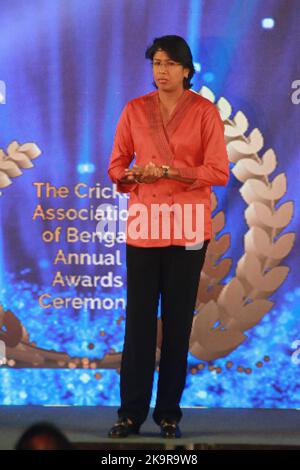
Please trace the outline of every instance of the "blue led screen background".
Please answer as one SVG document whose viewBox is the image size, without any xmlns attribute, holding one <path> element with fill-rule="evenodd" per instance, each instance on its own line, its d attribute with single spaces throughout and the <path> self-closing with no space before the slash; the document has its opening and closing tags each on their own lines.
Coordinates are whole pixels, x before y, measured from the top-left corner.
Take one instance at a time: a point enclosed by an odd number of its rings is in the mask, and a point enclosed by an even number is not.
<svg viewBox="0 0 300 470">
<path fill-rule="evenodd" d="M 115 245 L 109 240 L 66 241 L 66 231 L 73 227 L 78 234 L 95 232 L 97 223 L 93 218 L 99 205 L 110 204 L 119 209 L 127 200 L 117 195 L 106 173 L 116 125 L 121 112 L 128 100 L 153 90 L 151 64 L 144 57 L 146 47 L 158 36 L 174 33 L 184 37 L 191 47 L 196 69 L 192 89 L 205 95 L 219 106 L 234 142 L 228 146 L 232 172 L 228 186 L 212 188 L 216 197 L 215 217 L 216 239 L 223 237 L 226 250 L 207 267 L 207 276 L 201 279 L 197 315 L 202 316 L 192 334 L 186 385 L 181 404 L 187 406 L 298 408 L 300 403 L 298 351 L 300 345 L 298 235 L 299 223 L 298 201 L 299 187 L 299 104 L 300 68 L 297 49 L 300 39 L 300 9 L 297 0 L 238 0 L 182 1 L 111 0 L 2 0 L 0 7 L 0 176 L 0 329 L 0 403 L 6 405 L 42 404 L 47 405 L 119 405 L 119 368 L 124 336 L 126 283 L 125 244 L 121 237 Z M 210 325 L 205 309 L 233 280 L 236 295 L 232 296 L 232 323 L 214 321 Z M 250 271 L 258 274 L 251 279 L 263 289 L 248 289 L 258 303 L 244 311 L 236 310 Z M 98 264 L 53 263 L 58 254 L 99 254 Z M 39 212 L 60 209 L 77 214 L 81 210 L 89 210 L 87 219 L 43 220 Z M 260 212 L 261 206 L 250 206 L 254 201 L 251 171 L 256 174 L 256 190 L 263 202 L 271 204 L 271 212 Z M 272 239 L 274 257 L 254 256 L 250 249 L 264 249 Z M 255 161 L 257 154 L 260 162 L 245 171 L 238 152 Z M 86 307 L 83 299 L 98 299 L 96 308 Z M 157 378 L 156 370 L 151 405 L 155 402 Z M 70 194 L 54 192 L 53 188 L 65 187 Z M 263 221 L 257 227 L 255 209 Z M 256 228 L 249 236 L 249 220 Z M 60 309 L 50 303 L 60 298 Z M 51 241 L 47 238 L 51 233 L 59 238 Z M 206 291 L 209 274 L 212 285 Z M 282 213 L 275 212 L 285 203 Z M 265 228 L 269 219 L 273 227 Z M 88 188 L 96 188 L 89 196 Z"/>
</svg>

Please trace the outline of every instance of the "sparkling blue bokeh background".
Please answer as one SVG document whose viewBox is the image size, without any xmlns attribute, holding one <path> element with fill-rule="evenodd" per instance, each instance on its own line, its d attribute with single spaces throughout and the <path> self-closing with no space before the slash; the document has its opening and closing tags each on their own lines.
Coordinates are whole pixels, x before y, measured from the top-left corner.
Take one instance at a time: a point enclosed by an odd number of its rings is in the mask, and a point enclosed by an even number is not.
<svg viewBox="0 0 300 470">
<path fill-rule="evenodd" d="M 153 90 L 150 63 L 144 59 L 145 50 L 155 37 L 167 34 L 179 34 L 190 43 L 197 72 L 192 81 L 195 92 L 206 84 L 218 97 L 223 96 L 229 100 L 235 112 L 242 110 L 250 121 L 250 129 L 259 128 L 264 136 L 265 150 L 272 147 L 278 157 L 278 166 L 271 178 L 282 172 L 287 175 L 288 189 L 282 201 L 294 200 L 295 212 L 287 231 L 299 232 L 298 187 L 300 137 L 298 128 L 300 107 L 291 102 L 292 82 L 300 77 L 300 65 L 295 44 L 299 43 L 300 12 L 297 0 L 232 0 L 225 3 L 221 0 L 200 1 L 184 0 L 111 0 L 2 0 L 0 7 L 0 79 L 6 83 L 6 103 L 0 105 L 0 148 L 5 149 L 11 141 L 36 142 L 43 152 L 30 169 L 3 190 L 0 200 L 0 300 L 5 309 L 11 309 L 30 333 L 30 339 L 42 348 L 66 352 L 72 356 L 100 359 L 111 350 L 122 351 L 125 321 L 117 322 L 125 311 L 43 310 L 37 305 L 38 292 L 53 292 L 65 297 L 88 292 L 50 288 L 54 270 L 52 263 L 58 246 L 43 243 L 40 236 L 45 224 L 31 221 L 37 201 L 32 184 L 36 181 L 49 181 L 53 184 L 72 186 L 77 183 L 112 185 L 106 173 L 116 124 L 124 104 L 130 99 Z M 274 307 L 257 326 L 247 333 L 248 339 L 235 351 L 225 358 L 199 365 L 195 358 L 189 357 L 190 368 L 182 401 L 184 406 L 256 407 L 300 408 L 299 365 L 292 362 L 293 342 L 300 338 L 300 302 L 298 254 L 300 242 L 296 236 L 296 243 L 291 254 L 283 262 L 291 269 L 285 283 L 273 295 Z M 0 404 L 13 405 L 37 404 L 52 405 L 119 405 L 119 376 L 116 370 L 19 369 L 0 367 Z M 240 183 L 232 176 L 228 188 L 214 188 L 219 198 L 219 205 L 226 213 L 226 231 L 231 233 L 231 246 L 226 256 L 232 257 L 234 262 L 227 280 L 234 275 L 236 264 L 244 252 L 243 237 L 247 229 L 243 214 L 245 205 L 239 194 Z M 48 207 L 86 207 L 86 202 L 75 198 L 71 201 L 41 201 Z M 78 245 L 72 251 L 105 252 L 110 250 L 102 245 Z M 98 288 L 90 292 L 93 296 L 126 295 L 123 289 L 102 290 Z M 92 230 L 91 224 L 76 221 L 79 230 Z M 84 268 L 86 274 L 101 274 L 101 268 Z M 155 402 L 157 376 L 155 372 L 152 406 Z M 124 263 L 116 272 L 126 278 Z M 64 273 L 76 273 L 73 266 L 64 268 Z M 57 227 L 57 221 L 47 223 L 47 228 Z M 95 198 L 88 203 L 97 205 Z"/>
</svg>

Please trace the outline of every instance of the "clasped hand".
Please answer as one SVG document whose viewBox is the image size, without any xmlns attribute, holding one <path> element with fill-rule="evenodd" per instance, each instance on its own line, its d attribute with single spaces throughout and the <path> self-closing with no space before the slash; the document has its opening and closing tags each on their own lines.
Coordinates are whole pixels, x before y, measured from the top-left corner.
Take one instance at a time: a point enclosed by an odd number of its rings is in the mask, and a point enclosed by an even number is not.
<svg viewBox="0 0 300 470">
<path fill-rule="evenodd" d="M 163 173 L 163 169 L 154 164 L 151 160 L 146 166 L 139 166 L 135 164 L 130 168 L 125 168 L 125 177 L 128 183 L 129 182 L 152 183 L 161 178 Z"/>
</svg>

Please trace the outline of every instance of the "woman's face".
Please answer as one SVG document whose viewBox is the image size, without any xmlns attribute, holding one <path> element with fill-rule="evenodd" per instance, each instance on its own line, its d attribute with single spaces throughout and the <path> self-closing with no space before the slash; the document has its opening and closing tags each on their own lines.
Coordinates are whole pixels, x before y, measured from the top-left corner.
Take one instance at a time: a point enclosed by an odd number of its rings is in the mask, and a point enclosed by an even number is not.
<svg viewBox="0 0 300 470">
<path fill-rule="evenodd" d="M 170 58 L 166 52 L 162 50 L 158 50 L 153 57 L 153 77 L 156 84 L 159 89 L 167 91 L 176 91 L 180 89 L 183 90 L 183 79 L 188 76 L 189 70 L 188 68 L 185 68 L 180 64 Z"/>
</svg>

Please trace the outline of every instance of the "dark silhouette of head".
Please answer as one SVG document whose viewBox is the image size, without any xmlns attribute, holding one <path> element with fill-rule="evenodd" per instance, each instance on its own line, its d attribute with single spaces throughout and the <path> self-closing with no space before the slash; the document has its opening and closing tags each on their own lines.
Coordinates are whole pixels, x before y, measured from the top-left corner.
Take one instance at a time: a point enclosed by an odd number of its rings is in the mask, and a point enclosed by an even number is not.
<svg viewBox="0 0 300 470">
<path fill-rule="evenodd" d="M 15 446 L 15 450 L 72 450 L 72 445 L 66 437 L 57 427 L 52 424 L 45 422 L 40 422 L 29 427 L 21 436 Z"/>
</svg>

